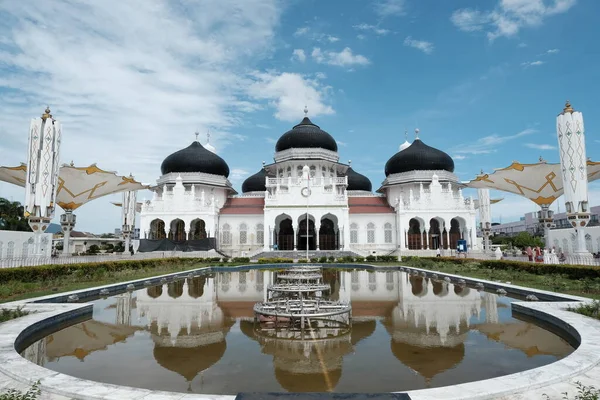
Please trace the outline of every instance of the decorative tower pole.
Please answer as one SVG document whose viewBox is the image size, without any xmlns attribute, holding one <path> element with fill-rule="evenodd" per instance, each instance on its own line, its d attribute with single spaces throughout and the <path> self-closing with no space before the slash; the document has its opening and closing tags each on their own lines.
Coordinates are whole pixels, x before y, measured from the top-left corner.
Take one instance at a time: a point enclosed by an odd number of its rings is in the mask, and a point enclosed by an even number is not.
<svg viewBox="0 0 600 400">
<path fill-rule="evenodd" d="M 31 121 L 28 144 L 26 183 L 26 193 L 24 215 L 28 218 L 28 222 L 35 235 L 35 251 L 38 256 L 40 252 L 41 233 L 43 234 L 54 216 L 56 196 L 58 185 L 60 147 L 62 132 L 60 123 L 53 119 L 48 106 L 40 118 L 36 118 Z"/>
<path fill-rule="evenodd" d="M 554 212 L 550 208 L 550 204 L 544 204 L 540 206 L 541 210 L 537 212 L 537 214 L 539 225 L 543 230 L 544 233 L 545 249 L 551 249 L 549 233 L 550 229 L 555 226 L 553 222 L 553 216 Z"/>
<path fill-rule="evenodd" d="M 131 235 L 135 228 L 136 203 L 137 201 L 137 191 L 127 191 L 123 192 L 122 215 L 122 233 L 125 240 L 125 252 L 129 251 Z"/>
<path fill-rule="evenodd" d="M 490 193 L 489 189 L 478 189 L 479 208 L 480 218 L 480 226 L 481 230 L 484 240 L 484 252 L 488 252 L 490 245 L 489 238 L 491 234 L 491 218 Z"/>
<path fill-rule="evenodd" d="M 585 142 L 584 125 L 582 113 L 574 110 L 568 100 L 564 109 L 557 117 L 557 132 L 566 208 L 567 218 L 577 233 L 577 248 L 576 253 L 580 255 L 592 255 L 586 250 L 584 229 L 590 221 L 590 212 L 588 202 L 588 195 L 587 162 Z"/>
</svg>

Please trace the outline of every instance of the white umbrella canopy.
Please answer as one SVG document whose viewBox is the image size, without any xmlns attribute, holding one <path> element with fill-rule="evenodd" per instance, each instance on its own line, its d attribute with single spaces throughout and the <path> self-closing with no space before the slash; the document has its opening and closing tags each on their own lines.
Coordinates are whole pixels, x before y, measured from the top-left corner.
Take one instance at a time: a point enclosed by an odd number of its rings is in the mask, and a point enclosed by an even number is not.
<svg viewBox="0 0 600 400">
<path fill-rule="evenodd" d="M 136 181 L 132 176 L 119 176 L 116 172 L 103 170 L 95 164 L 85 167 L 77 167 L 65 164 L 59 169 L 58 186 L 56 200 L 57 204 L 66 211 L 72 211 L 80 207 L 90 201 L 100 197 L 115 193 L 126 191 L 133 191 L 147 189 L 148 186 Z M 26 165 L 22 164 L 17 167 L 0 167 L 0 180 L 20 186 L 24 187 L 26 180 Z"/>
<path fill-rule="evenodd" d="M 136 202 L 136 212 L 140 213 L 143 203 L 141 202 Z M 114 205 L 118 207 L 122 207 L 122 202 L 110 202 Z"/>
<path fill-rule="evenodd" d="M 551 204 L 564 193 L 561 168 L 560 163 L 548 163 L 543 161 L 533 164 L 524 164 L 514 161 L 511 165 L 505 168 L 496 169 L 493 173 L 489 174 L 482 173 L 465 185 L 471 188 L 484 188 L 504 191 L 520 195 L 527 198 L 540 206 Z M 600 162 L 587 161 L 588 182 L 590 182 L 600 178 Z"/>
</svg>

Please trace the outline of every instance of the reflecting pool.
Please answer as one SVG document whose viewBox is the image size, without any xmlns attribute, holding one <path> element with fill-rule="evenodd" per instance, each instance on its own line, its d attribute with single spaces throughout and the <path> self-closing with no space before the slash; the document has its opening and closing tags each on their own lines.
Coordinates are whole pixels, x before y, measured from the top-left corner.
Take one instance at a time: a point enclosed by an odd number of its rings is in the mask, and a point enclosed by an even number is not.
<svg viewBox="0 0 600 400">
<path fill-rule="evenodd" d="M 268 285 L 274 281 L 274 270 L 253 270 L 238 272 L 221 272 L 121 294 L 94 302 L 93 319 L 62 329 L 33 344 L 22 353 L 24 357 L 50 369 L 89 380 L 157 390 L 220 394 L 263 391 L 293 391 L 379 392 L 400 391 L 443 386 L 490 378 L 530 369 L 556 361 L 572 352 L 573 348 L 561 338 L 535 325 L 512 317 L 510 304 L 514 299 L 395 271 L 379 271 L 324 269 L 324 281 L 331 285 L 330 300 L 350 301 L 352 308 L 351 330 L 324 326 L 319 331 L 292 337 L 284 332 L 264 335 L 254 322 L 253 305 L 266 299 Z"/>
</svg>

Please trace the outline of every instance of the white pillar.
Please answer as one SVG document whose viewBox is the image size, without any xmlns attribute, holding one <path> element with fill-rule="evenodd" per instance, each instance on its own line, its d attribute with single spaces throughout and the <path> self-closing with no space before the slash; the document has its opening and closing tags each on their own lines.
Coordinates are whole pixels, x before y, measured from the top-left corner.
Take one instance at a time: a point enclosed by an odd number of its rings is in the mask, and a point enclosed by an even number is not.
<svg viewBox="0 0 600 400">
<path fill-rule="evenodd" d="M 66 210 L 65 213 L 60 216 L 60 223 L 63 234 L 63 247 L 62 256 L 69 256 L 71 253 L 69 243 L 70 245 L 70 235 L 75 225 L 76 221 L 76 215 L 73 214 L 72 210 Z"/>
<path fill-rule="evenodd" d="M 588 200 L 588 187 L 587 164 L 585 141 L 585 131 L 582 113 L 574 110 L 567 100 L 565 108 L 557 117 L 557 133 L 564 191 L 567 216 L 578 236 L 576 254 L 592 256 L 585 247 L 585 234 L 584 229 L 590 221 L 590 212 Z"/>
</svg>

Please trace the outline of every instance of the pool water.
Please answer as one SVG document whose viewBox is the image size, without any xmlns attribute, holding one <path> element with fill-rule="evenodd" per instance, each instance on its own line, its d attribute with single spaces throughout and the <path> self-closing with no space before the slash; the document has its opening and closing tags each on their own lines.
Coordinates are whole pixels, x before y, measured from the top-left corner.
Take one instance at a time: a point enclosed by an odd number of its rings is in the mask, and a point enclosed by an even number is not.
<svg viewBox="0 0 600 400">
<path fill-rule="evenodd" d="M 324 281 L 332 285 L 330 299 L 352 302 L 351 330 L 326 327 L 295 340 L 285 331 L 265 335 L 254 321 L 253 305 L 265 299 L 267 286 L 274 281 L 275 272 L 267 270 L 216 273 L 122 294 L 94 301 L 93 319 L 60 330 L 31 345 L 21 354 L 28 359 L 55 371 L 90 380 L 156 390 L 218 394 L 264 391 L 373 392 L 402 391 L 450 385 L 501 376 L 549 364 L 569 354 L 574 349 L 560 337 L 533 324 L 512 318 L 510 304 L 514 299 L 395 271 L 375 272 L 371 271 L 324 269 Z"/>
</svg>

